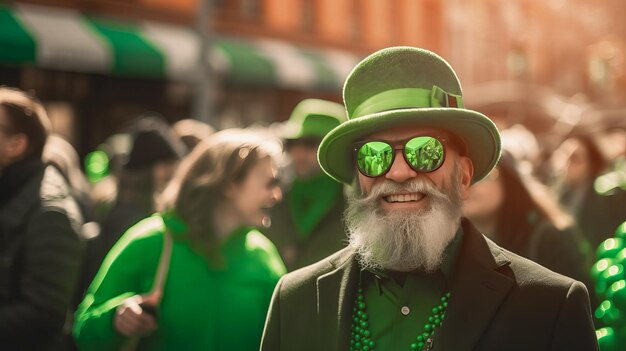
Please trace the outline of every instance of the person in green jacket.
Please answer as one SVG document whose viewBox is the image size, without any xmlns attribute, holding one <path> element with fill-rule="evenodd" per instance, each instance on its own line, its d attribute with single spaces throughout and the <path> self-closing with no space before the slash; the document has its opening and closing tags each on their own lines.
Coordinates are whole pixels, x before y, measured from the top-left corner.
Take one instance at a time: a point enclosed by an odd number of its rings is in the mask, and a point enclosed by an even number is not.
<svg viewBox="0 0 626 351">
<path fill-rule="evenodd" d="M 275 159 L 281 152 L 281 143 L 257 132 L 234 129 L 215 133 L 201 143 L 183 161 L 159 201 L 160 212 L 140 222 L 128 230 L 110 252 L 87 292 L 75 316 L 74 335 L 80 350 L 213 350 L 244 351 L 258 349 L 265 317 L 274 286 L 286 270 L 275 247 L 257 228 L 269 224 L 268 211 L 282 196 L 278 183 Z M 167 275 L 158 274 L 163 257 L 169 260 Z M 164 279 L 160 289 L 155 281 Z"/>
<path fill-rule="evenodd" d="M 266 234 L 276 245 L 289 271 L 311 264 L 345 247 L 346 237 L 341 215 L 344 208 L 343 185 L 328 176 L 321 170 L 317 161 L 317 148 L 323 137 L 331 130 L 345 120 L 345 109 L 339 103 L 317 99 L 305 99 L 296 106 L 285 126 L 285 149 L 291 161 L 295 177 L 289 188 L 285 193 L 285 200 L 272 208 L 272 223 Z"/>
<path fill-rule="evenodd" d="M 472 185 L 486 177 L 498 162 L 501 150 L 499 130 L 487 116 L 464 108 L 461 86 L 454 71 L 446 61 L 431 51 L 411 47 L 393 47 L 381 50 L 367 57 L 354 68 L 345 83 L 343 93 L 348 120 L 329 132 L 319 145 L 318 160 L 323 170 L 334 179 L 350 185 L 347 192 L 345 217 L 349 242 L 346 248 L 318 262 L 283 276 L 275 289 L 262 340 L 261 351 L 435 350 L 439 351 L 544 350 L 592 351 L 598 349 L 587 290 L 582 283 L 554 272 L 498 246 L 480 233 L 462 214 L 462 205 Z"/>
</svg>

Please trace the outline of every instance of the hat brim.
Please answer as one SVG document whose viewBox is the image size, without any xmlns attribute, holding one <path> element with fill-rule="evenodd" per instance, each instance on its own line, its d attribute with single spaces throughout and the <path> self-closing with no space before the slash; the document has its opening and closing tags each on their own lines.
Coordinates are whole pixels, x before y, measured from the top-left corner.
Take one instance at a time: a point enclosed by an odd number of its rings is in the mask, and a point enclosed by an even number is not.
<svg viewBox="0 0 626 351">
<path fill-rule="evenodd" d="M 489 118 L 478 112 L 470 110 L 453 108 L 416 108 L 386 111 L 356 118 L 343 123 L 328 133 L 321 143 L 318 150 L 318 161 L 324 171 L 335 180 L 345 183 L 351 183 L 354 178 L 356 169 L 353 162 L 352 149 L 352 144 L 371 134 L 395 127 L 410 126 L 435 128 L 450 132 L 463 140 L 467 147 L 468 156 L 472 160 L 474 168 L 473 183 L 483 179 L 497 164 L 501 151 L 501 143 L 499 134 L 496 126 Z"/>
</svg>

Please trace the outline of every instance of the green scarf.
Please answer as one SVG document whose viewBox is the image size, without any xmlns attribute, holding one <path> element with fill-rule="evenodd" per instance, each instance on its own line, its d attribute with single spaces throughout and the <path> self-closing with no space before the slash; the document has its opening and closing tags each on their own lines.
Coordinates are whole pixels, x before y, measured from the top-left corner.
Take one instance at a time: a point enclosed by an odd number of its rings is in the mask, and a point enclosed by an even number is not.
<svg viewBox="0 0 626 351">
<path fill-rule="evenodd" d="M 342 194 L 342 185 L 332 179 L 322 172 L 318 175 L 308 179 L 296 179 L 287 197 L 289 207 L 300 239 L 307 239 L 317 225 L 332 208 L 335 202 Z"/>
</svg>

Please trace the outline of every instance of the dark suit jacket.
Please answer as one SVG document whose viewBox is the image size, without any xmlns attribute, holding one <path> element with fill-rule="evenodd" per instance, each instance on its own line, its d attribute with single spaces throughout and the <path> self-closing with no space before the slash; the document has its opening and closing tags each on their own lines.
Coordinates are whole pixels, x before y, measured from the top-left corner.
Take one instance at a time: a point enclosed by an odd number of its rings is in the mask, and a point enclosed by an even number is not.
<svg viewBox="0 0 626 351">
<path fill-rule="evenodd" d="M 558 274 L 497 246 L 482 235 L 468 222 L 463 220 L 464 237 L 451 286 L 451 297 L 444 322 L 434 335 L 434 350 L 458 351 L 473 350 L 534 350 L 547 350 L 590 351 L 598 349 L 586 288 L 582 283 Z M 275 290 L 264 332 L 261 351 L 311 350 L 340 351 L 349 350 L 351 314 L 358 281 L 358 266 L 352 249 L 345 249 L 324 260 L 284 276 L 278 284 Z"/>
</svg>

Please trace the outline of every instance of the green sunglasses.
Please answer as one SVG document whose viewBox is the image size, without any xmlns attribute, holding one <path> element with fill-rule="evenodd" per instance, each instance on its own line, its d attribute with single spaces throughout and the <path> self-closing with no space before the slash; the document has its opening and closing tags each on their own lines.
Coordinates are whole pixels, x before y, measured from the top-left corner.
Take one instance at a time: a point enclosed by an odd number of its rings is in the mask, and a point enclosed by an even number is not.
<svg viewBox="0 0 626 351">
<path fill-rule="evenodd" d="M 390 169 L 395 159 L 396 150 L 403 150 L 404 159 L 411 168 L 420 173 L 427 173 L 435 171 L 442 166 L 445 159 L 445 149 L 444 145 L 445 139 L 433 136 L 416 136 L 404 141 L 393 143 L 400 146 L 393 146 L 389 141 L 364 141 L 353 144 L 354 148 L 354 158 L 358 169 L 364 176 L 371 177 L 377 177 L 386 174 Z"/>
</svg>

